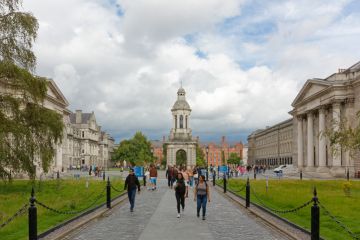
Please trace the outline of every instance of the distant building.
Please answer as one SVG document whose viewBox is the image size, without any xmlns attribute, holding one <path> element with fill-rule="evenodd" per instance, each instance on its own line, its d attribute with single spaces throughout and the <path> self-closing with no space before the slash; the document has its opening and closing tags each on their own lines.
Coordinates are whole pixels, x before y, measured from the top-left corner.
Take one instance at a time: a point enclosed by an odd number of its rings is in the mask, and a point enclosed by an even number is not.
<svg viewBox="0 0 360 240">
<path fill-rule="evenodd" d="M 265 129 L 258 130 L 254 132 L 248 136 L 248 165 L 263 165 L 274 166 L 282 164 L 293 164 L 293 119 L 288 120 L 280 123 Z"/>
<path fill-rule="evenodd" d="M 345 69 L 341 69 L 337 72 L 324 79 L 308 79 L 292 103 L 293 110 L 289 113 L 293 116 L 293 118 L 263 130 L 258 130 L 249 135 L 248 140 L 249 147 L 248 152 L 249 164 L 266 164 L 271 165 L 288 164 L 292 163 L 302 171 L 315 175 L 342 176 L 343 178 L 348 170 L 351 176 L 360 175 L 360 159 L 357 155 L 351 158 L 350 153 L 342 149 L 339 151 L 332 151 L 329 140 L 322 135 L 325 129 L 333 129 L 339 128 L 339 122 L 346 118 L 348 126 L 354 127 L 359 123 L 355 116 L 360 110 L 360 61 L 349 68 Z"/>
<path fill-rule="evenodd" d="M 215 144 L 217 143 L 212 142 L 205 144 L 200 144 L 200 146 L 204 154 L 205 158 L 208 157 L 208 165 L 217 166 L 219 166 L 223 164 L 226 164 L 229 157 L 231 153 L 234 153 L 243 160 L 244 158 L 244 151 L 243 153 L 244 147 L 242 143 L 243 142 L 239 142 L 234 144 L 229 144 L 226 140 L 225 136 L 223 136 L 220 144 Z M 222 162 L 222 154 L 224 157 L 224 161 L 226 162 Z M 207 156 L 206 149 L 207 147 L 208 149 L 208 154 Z"/>
<path fill-rule="evenodd" d="M 177 93 L 177 99 L 174 104 L 171 110 L 173 119 L 173 127 L 170 132 L 169 140 L 165 142 L 167 150 L 167 165 L 178 165 L 183 164 L 191 167 L 196 165 L 196 146 L 197 142 L 192 138 L 192 131 L 190 127 L 190 118 L 191 110 L 190 106 L 186 100 L 185 94 L 185 90 L 181 86 Z M 186 163 L 179 163 L 178 155 L 185 156 Z"/>
</svg>

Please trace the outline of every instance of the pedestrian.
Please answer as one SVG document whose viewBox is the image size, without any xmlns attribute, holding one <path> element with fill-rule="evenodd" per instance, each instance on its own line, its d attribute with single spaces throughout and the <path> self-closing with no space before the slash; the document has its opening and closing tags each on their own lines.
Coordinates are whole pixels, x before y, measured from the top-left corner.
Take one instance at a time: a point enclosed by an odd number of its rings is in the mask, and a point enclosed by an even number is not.
<svg viewBox="0 0 360 240">
<path fill-rule="evenodd" d="M 188 196 L 188 192 L 189 180 L 189 176 L 185 167 L 184 166 L 181 172 L 183 176 L 184 182 L 185 180 L 186 189 L 186 193 L 185 197 L 187 198 Z"/>
<path fill-rule="evenodd" d="M 174 189 L 175 189 L 175 195 L 177 203 L 177 211 L 178 213 L 177 218 L 180 218 L 180 204 L 182 208 L 182 211 L 184 211 L 185 205 L 186 186 L 186 181 L 185 183 L 183 175 L 181 172 L 178 172 L 177 179 Z"/>
<path fill-rule="evenodd" d="M 140 193 L 140 183 L 137 177 L 135 176 L 134 171 L 133 169 L 130 169 L 129 174 L 126 179 L 125 182 L 124 190 L 127 190 L 129 200 L 130 204 L 130 212 L 133 212 L 134 206 L 135 204 L 136 188 L 138 189 L 138 193 Z"/>
<path fill-rule="evenodd" d="M 206 181 L 205 182 L 205 177 L 206 176 L 202 175 L 199 177 L 199 181 L 195 188 L 194 193 L 194 201 L 197 201 L 197 217 L 200 217 L 200 210 L 202 207 L 202 220 L 205 220 L 206 210 L 207 201 L 210 202 L 210 193 L 208 185 Z"/>
<path fill-rule="evenodd" d="M 149 169 L 150 174 L 150 178 L 152 189 L 153 190 L 157 189 L 156 188 L 157 172 L 157 170 L 154 164 L 151 164 L 150 167 L 150 171 Z"/>
<path fill-rule="evenodd" d="M 194 185 L 194 177 L 193 174 L 194 176 L 193 171 L 190 166 L 189 168 L 188 166 L 187 171 L 187 173 L 189 177 L 189 186 L 192 188 Z"/>
<path fill-rule="evenodd" d="M 173 187 L 174 170 L 174 169 L 175 168 L 169 165 L 167 170 L 166 173 L 166 177 L 168 180 L 168 187 L 172 189 Z"/>
</svg>

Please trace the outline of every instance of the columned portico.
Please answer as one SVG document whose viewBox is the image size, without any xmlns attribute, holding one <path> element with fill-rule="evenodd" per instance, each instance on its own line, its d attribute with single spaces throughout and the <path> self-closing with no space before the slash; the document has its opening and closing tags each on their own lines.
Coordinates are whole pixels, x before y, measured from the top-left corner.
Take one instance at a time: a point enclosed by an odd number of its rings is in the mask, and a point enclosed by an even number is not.
<svg viewBox="0 0 360 240">
<path fill-rule="evenodd" d="M 298 167 L 301 169 L 302 169 L 304 165 L 303 154 L 303 126 L 302 128 L 303 123 L 303 119 L 302 117 L 298 117 L 297 120 L 297 148 L 298 146 L 297 153 L 298 157 L 297 159 L 298 163 Z"/>
<path fill-rule="evenodd" d="M 326 165 L 326 138 L 324 135 L 326 121 L 325 120 L 325 108 L 323 107 L 322 106 L 319 110 L 319 132 L 318 136 L 319 140 L 319 167 L 317 168 L 317 172 L 328 172 L 328 169 Z"/>
<path fill-rule="evenodd" d="M 307 170 L 309 171 L 313 171 L 314 169 L 314 140 L 313 135 L 314 137 L 313 128 L 313 114 L 312 112 L 308 112 L 307 115 Z"/>
</svg>

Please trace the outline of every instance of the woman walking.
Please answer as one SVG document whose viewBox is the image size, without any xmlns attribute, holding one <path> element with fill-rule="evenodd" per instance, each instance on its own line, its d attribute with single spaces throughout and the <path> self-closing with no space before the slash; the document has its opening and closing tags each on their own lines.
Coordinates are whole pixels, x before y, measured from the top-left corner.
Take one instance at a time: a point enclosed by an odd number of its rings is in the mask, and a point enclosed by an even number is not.
<svg viewBox="0 0 360 240">
<path fill-rule="evenodd" d="M 199 182 L 196 186 L 194 192 L 194 201 L 198 200 L 197 201 L 197 217 L 200 217 L 200 210 L 202 207 L 202 219 L 205 220 L 206 210 L 207 201 L 210 202 L 210 193 L 208 185 L 205 180 L 205 176 L 203 175 L 202 174 L 199 178 Z"/>
<path fill-rule="evenodd" d="M 177 204 L 177 211 L 178 213 L 177 218 L 180 218 L 180 204 L 182 208 L 182 211 L 184 211 L 185 205 L 186 186 L 186 182 L 184 180 L 183 175 L 180 171 L 177 176 L 177 180 L 174 189 L 175 189 L 175 193 Z"/>
</svg>

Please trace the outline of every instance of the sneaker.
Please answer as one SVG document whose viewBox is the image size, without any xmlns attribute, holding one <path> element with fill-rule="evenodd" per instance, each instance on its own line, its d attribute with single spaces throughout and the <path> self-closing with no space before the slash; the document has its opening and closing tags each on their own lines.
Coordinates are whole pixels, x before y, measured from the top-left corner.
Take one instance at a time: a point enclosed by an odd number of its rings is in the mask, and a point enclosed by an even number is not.
<svg viewBox="0 0 360 240">
<path fill-rule="evenodd" d="M 178 213 L 177 218 L 180 218 L 180 213 Z"/>
<path fill-rule="evenodd" d="M 184 212 L 184 208 L 182 208 L 182 212 Z"/>
<path fill-rule="evenodd" d="M 134 211 L 132 207 L 130 210 L 130 212 L 133 212 Z"/>
<path fill-rule="evenodd" d="M 200 216 L 200 214 L 198 212 L 197 215 L 198 219 Z"/>
<path fill-rule="evenodd" d="M 205 220 L 206 219 L 204 215 L 202 218 L 202 220 Z"/>
</svg>

